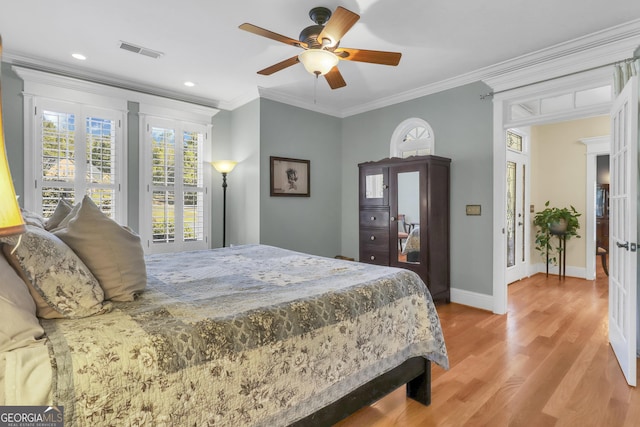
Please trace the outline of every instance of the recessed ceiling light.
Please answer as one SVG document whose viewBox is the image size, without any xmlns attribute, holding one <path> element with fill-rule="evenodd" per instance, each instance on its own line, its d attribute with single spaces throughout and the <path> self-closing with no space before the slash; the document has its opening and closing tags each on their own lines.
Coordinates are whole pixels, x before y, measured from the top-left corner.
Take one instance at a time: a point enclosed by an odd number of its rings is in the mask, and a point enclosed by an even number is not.
<svg viewBox="0 0 640 427">
<path fill-rule="evenodd" d="M 184 84 L 185 86 L 190 87 L 194 87 L 195 85 L 196 84 L 190 81 L 185 81 Z"/>
<path fill-rule="evenodd" d="M 78 60 L 85 60 L 87 59 L 86 56 L 83 55 L 79 53 L 74 53 L 73 52 L 72 57 Z"/>
</svg>

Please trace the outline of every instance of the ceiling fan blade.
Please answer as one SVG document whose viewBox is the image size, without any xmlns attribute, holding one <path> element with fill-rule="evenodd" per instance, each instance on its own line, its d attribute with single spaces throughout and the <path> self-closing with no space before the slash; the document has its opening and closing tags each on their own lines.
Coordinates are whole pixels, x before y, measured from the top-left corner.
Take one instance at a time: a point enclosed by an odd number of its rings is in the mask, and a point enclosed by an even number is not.
<svg viewBox="0 0 640 427">
<path fill-rule="evenodd" d="M 339 6 L 331 16 L 323 29 L 316 39 L 321 43 L 325 39 L 331 39 L 331 47 L 338 43 L 347 31 L 359 20 L 360 16 L 357 14 Z"/>
<path fill-rule="evenodd" d="M 306 48 L 308 44 L 279 34 L 254 25 L 249 23 L 244 23 L 239 26 L 240 30 L 241 29 L 249 32 L 255 34 L 293 46 Z"/>
<path fill-rule="evenodd" d="M 348 48 L 341 47 L 333 51 L 340 59 L 354 61 L 371 63 L 394 66 L 398 65 L 402 54 L 397 52 L 392 52 L 368 50 Z"/>
<path fill-rule="evenodd" d="M 290 58 L 273 65 L 262 70 L 258 71 L 258 74 L 263 75 L 270 75 L 276 72 L 296 64 L 299 62 L 298 55 Z"/>
<path fill-rule="evenodd" d="M 346 86 L 346 83 L 339 70 L 337 66 L 334 66 L 326 75 L 325 73 L 325 78 L 332 90 L 333 89 L 337 89 Z"/>
</svg>

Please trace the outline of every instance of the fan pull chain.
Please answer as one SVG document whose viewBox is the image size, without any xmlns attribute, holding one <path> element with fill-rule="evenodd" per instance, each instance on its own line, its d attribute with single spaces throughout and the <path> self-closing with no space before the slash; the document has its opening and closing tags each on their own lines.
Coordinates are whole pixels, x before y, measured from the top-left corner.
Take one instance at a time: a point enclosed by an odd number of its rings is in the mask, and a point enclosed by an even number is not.
<svg viewBox="0 0 640 427">
<path fill-rule="evenodd" d="M 315 73 L 314 88 L 314 105 L 317 104 L 317 85 L 319 74 L 320 73 Z"/>
</svg>

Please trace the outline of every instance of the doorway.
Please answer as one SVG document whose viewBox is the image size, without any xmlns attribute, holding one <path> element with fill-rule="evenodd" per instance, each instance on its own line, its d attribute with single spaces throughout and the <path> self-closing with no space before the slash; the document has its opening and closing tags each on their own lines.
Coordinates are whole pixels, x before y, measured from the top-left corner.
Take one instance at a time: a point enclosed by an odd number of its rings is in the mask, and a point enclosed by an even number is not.
<svg viewBox="0 0 640 427">
<path fill-rule="evenodd" d="M 507 310 L 507 246 L 505 242 L 506 226 L 504 216 L 507 195 L 505 168 L 507 161 L 507 151 L 505 141 L 505 133 L 506 129 L 546 124 L 608 114 L 612 104 L 612 79 L 610 70 L 603 68 L 528 86 L 500 93 L 494 95 L 494 172 L 494 229 L 493 246 L 494 250 L 493 311 L 497 314 L 505 314 Z M 595 242 L 591 253 L 595 253 Z M 595 231 L 593 237 L 595 241 Z"/>
</svg>

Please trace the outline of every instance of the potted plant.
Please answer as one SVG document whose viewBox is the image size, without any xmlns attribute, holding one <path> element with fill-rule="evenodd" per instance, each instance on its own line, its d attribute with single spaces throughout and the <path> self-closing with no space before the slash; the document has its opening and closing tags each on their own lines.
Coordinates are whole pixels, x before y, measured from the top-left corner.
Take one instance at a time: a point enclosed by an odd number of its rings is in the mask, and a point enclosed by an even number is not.
<svg viewBox="0 0 640 427">
<path fill-rule="evenodd" d="M 555 266 L 563 249 L 559 244 L 560 242 L 559 237 L 565 237 L 567 241 L 573 237 L 581 238 L 577 231 L 580 227 L 578 218 L 582 215 L 572 206 L 565 208 L 549 207 L 550 201 L 545 202 L 545 209 L 535 214 L 533 224 L 537 227 L 535 239 L 535 248 L 547 259 L 547 263 L 552 262 Z M 552 242 L 554 236 L 559 236 L 555 247 Z"/>
</svg>

